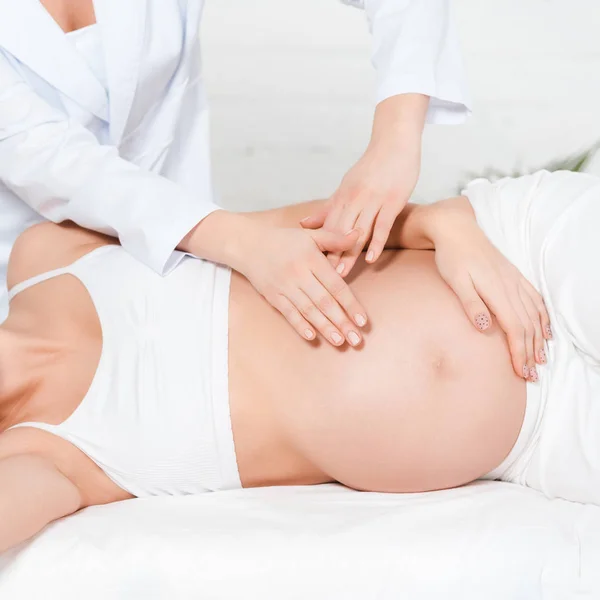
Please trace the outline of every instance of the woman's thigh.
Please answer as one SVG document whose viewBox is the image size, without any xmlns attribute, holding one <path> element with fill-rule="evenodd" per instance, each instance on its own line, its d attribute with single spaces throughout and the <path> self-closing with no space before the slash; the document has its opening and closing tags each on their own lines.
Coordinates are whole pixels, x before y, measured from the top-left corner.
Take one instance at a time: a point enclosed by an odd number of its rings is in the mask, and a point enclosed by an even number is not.
<svg viewBox="0 0 600 600">
<path fill-rule="evenodd" d="M 284 320 L 241 280 L 232 287 L 230 338 L 232 409 L 235 430 L 248 432 L 254 425 L 235 416 L 253 412 L 236 408 L 259 403 L 263 415 L 261 436 L 280 436 L 302 456 L 328 476 L 356 488 L 386 491 L 414 491 L 456 486 L 479 477 L 499 465 L 515 443 L 523 419 L 525 400 L 525 384 L 513 374 L 504 336 L 495 327 L 483 335 L 469 324 L 458 301 L 438 276 L 431 252 L 387 252 L 377 267 L 358 266 L 350 283 L 371 317 L 363 346 L 357 349 L 337 349 L 320 342 L 309 343 L 299 338 Z M 264 431 L 264 422 L 271 423 L 270 431 Z"/>
</svg>

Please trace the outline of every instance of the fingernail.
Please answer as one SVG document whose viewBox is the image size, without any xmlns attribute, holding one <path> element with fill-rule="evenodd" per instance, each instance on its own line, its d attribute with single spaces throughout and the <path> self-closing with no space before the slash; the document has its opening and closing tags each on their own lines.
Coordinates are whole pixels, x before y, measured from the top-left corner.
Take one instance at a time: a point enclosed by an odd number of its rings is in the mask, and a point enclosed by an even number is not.
<svg viewBox="0 0 600 600">
<path fill-rule="evenodd" d="M 545 364 L 547 359 L 545 350 L 544 349 L 540 349 L 538 353 L 540 363 Z"/>
<path fill-rule="evenodd" d="M 538 381 L 538 375 L 537 371 L 535 367 L 531 367 L 529 371 L 529 375 L 530 379 L 533 383 L 537 383 Z"/>
<path fill-rule="evenodd" d="M 369 262 L 373 261 L 374 257 L 374 252 L 370 250 L 367 254 L 366 257 L 367 262 Z"/>
<path fill-rule="evenodd" d="M 363 327 L 366 325 L 366 320 L 364 316 L 360 314 L 356 314 L 358 315 L 355 315 L 355 322 L 356 322 L 358 326 Z"/>
<path fill-rule="evenodd" d="M 309 220 L 310 217 L 308 216 L 300 220 L 300 223 L 307 222 L 305 221 Z"/>
<path fill-rule="evenodd" d="M 344 263 L 341 263 L 337 266 L 336 271 L 337 273 L 341 275 L 344 271 L 345 267 Z"/>
<path fill-rule="evenodd" d="M 529 369 L 527 365 L 524 365 L 523 368 L 523 377 L 526 379 L 528 379 L 529 375 Z"/>
<path fill-rule="evenodd" d="M 546 334 L 549 339 L 552 339 L 553 335 L 552 330 L 550 325 L 547 325 L 545 328 Z"/>
<path fill-rule="evenodd" d="M 359 344 L 360 342 L 360 338 L 356 332 L 352 331 L 348 334 L 348 338 L 351 344 L 351 345 L 355 346 Z"/>
<path fill-rule="evenodd" d="M 338 333 L 337 332 L 333 332 L 330 336 L 335 345 L 336 344 L 340 344 L 343 340 L 342 336 Z"/>
<path fill-rule="evenodd" d="M 484 331 L 489 328 L 490 324 L 490 322 L 489 318 L 486 314 L 482 313 L 479 313 L 475 318 L 475 323 L 477 327 L 479 330 Z"/>
<path fill-rule="evenodd" d="M 312 330 L 308 329 L 306 329 L 304 333 L 305 333 L 305 337 L 310 340 L 311 339 L 313 339 L 315 334 L 314 333 Z"/>
</svg>

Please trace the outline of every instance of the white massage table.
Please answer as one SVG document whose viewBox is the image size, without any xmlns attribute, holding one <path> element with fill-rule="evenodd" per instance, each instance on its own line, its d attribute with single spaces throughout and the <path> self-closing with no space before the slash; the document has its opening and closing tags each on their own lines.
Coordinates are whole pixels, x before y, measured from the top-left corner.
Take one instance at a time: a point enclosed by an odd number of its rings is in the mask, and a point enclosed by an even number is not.
<svg viewBox="0 0 600 600">
<path fill-rule="evenodd" d="M 332 485 L 301 488 L 273 488 L 216 493 L 198 497 L 143 499 L 89 509 L 49 527 L 34 540 L 0 558 L 0 600 L 149 600 L 153 599 L 252 600 L 388 600 L 455 599 L 466 600 L 575 600 L 600 598 L 600 508 L 547 499 L 532 490 L 497 482 L 478 482 L 466 488 L 427 494 L 401 495 L 363 494 Z"/>
</svg>

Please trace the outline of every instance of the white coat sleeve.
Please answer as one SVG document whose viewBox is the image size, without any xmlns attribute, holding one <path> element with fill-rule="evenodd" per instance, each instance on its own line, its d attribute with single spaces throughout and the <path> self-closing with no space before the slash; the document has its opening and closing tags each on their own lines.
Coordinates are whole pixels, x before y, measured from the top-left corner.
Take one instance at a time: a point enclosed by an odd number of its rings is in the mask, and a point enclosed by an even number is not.
<svg viewBox="0 0 600 600">
<path fill-rule="evenodd" d="M 48 104 L 26 84 L 0 52 L 0 180 L 26 203 L 47 219 L 56 222 L 71 220 L 83 227 L 117 237 L 126 250 L 162 275 L 176 265 L 181 254 L 174 249 L 194 226 L 219 207 L 211 202 L 195 197 L 181 186 L 163 177 L 145 170 L 121 158 L 116 148 L 100 144 L 92 133 Z"/>
<path fill-rule="evenodd" d="M 452 18 L 450 0 L 341 0 L 345 3 L 365 8 L 373 37 L 373 61 L 377 76 L 377 103 L 392 96 L 405 93 L 420 93 L 431 97 L 427 119 L 428 123 L 454 124 L 463 122 L 470 113 L 470 102 L 462 59 L 456 32 Z"/>
</svg>

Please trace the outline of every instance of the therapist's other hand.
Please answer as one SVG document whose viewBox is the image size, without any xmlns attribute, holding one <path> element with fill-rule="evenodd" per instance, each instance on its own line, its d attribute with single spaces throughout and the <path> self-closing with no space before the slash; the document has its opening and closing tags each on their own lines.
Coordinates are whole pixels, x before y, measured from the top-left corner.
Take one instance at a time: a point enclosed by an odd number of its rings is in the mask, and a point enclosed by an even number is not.
<svg viewBox="0 0 600 600">
<path fill-rule="evenodd" d="M 506 335 L 515 373 L 520 377 L 533 382 L 538 380 L 536 365 L 546 363 L 545 342 L 552 337 L 548 313 L 542 297 L 534 287 L 521 273 L 489 240 L 477 224 L 468 198 L 461 197 L 444 201 L 431 206 L 432 220 L 435 225 L 431 236 L 435 246 L 437 267 L 442 277 L 459 298 L 470 320 L 479 331 L 487 331 L 492 324 L 491 312 Z"/>
<path fill-rule="evenodd" d="M 369 240 L 366 256 L 366 261 L 371 264 L 379 258 L 389 237 L 394 222 L 409 200 L 418 179 L 420 167 L 420 143 L 417 148 L 413 143 L 404 144 L 401 140 L 391 145 L 381 143 L 370 147 L 343 179 L 341 185 L 318 214 L 312 215 L 301 223 L 303 227 L 313 229 L 321 226 L 325 231 L 342 232 L 357 227 L 362 233 L 354 247 L 344 252 L 331 252 L 328 257 L 331 263 L 342 276 L 346 276 L 351 270 Z"/>
<path fill-rule="evenodd" d="M 346 341 L 353 346 L 359 345 L 362 340 L 360 329 L 367 323 L 367 314 L 342 277 L 336 272 L 325 256 L 325 252 L 345 252 L 356 245 L 360 232 L 355 230 L 342 234 L 321 230 L 315 231 L 306 231 L 299 228 L 286 228 L 267 226 L 258 229 L 251 237 L 245 253 L 247 259 L 236 268 L 245 275 L 259 293 L 284 316 L 297 333 L 307 340 L 315 339 L 317 330 L 332 346 L 342 346 Z"/>
<path fill-rule="evenodd" d="M 303 221 L 301 226 L 311 229 L 321 228 L 340 233 L 357 227 L 362 233 L 356 245 L 348 251 L 330 253 L 328 259 L 342 276 L 348 275 L 362 251 L 366 248 L 366 262 L 373 263 L 381 256 L 395 221 L 410 199 L 420 175 L 422 134 L 429 101 L 428 97 L 418 94 L 404 94 L 389 98 L 380 103 L 376 109 L 371 140 L 365 153 L 344 177 L 339 187 L 321 210 Z"/>
</svg>

